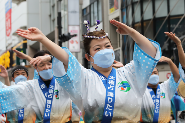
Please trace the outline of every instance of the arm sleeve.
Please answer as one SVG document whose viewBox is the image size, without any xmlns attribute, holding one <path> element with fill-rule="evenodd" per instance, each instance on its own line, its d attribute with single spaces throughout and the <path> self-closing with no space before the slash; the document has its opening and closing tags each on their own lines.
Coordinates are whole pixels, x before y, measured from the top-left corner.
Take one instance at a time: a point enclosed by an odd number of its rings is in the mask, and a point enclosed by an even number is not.
<svg viewBox="0 0 185 123">
<path fill-rule="evenodd" d="M 181 80 L 181 78 L 179 79 L 177 83 L 175 81 L 172 72 L 171 75 L 169 79 L 160 85 L 163 86 L 164 89 L 165 87 L 168 93 L 169 99 L 171 100 L 172 99 L 174 95 L 177 90 L 179 84 Z"/>
<path fill-rule="evenodd" d="M 35 81 L 29 81 L 25 82 L 21 82 L 16 85 L 12 86 L 10 86 L 6 88 L 0 90 L 0 112 L 1 114 L 4 113 L 14 110 L 16 110 L 21 109 L 25 107 L 34 99 L 32 86 L 30 85 Z"/>
<path fill-rule="evenodd" d="M 185 75 L 184 70 L 179 62 L 179 72 L 180 76 L 184 83 L 185 83 Z"/>
<path fill-rule="evenodd" d="M 157 50 L 155 58 L 152 57 L 147 54 L 135 43 L 133 57 L 133 61 L 132 61 L 128 64 L 118 70 L 121 70 L 126 77 L 127 81 L 129 82 L 136 91 L 139 96 L 143 96 L 144 93 L 146 89 L 150 75 L 151 75 L 153 70 L 157 64 L 159 59 L 160 59 L 161 55 L 161 50 L 160 45 L 156 42 L 152 40 L 149 39 L 154 46 L 155 46 Z"/>
<path fill-rule="evenodd" d="M 87 69 L 84 68 L 67 48 L 62 48 L 68 53 L 69 57 L 68 62 L 68 68 L 66 73 L 62 62 L 55 58 L 53 58 L 52 66 L 53 72 L 54 75 L 57 81 L 62 88 L 68 92 L 72 101 L 81 109 L 82 109 L 82 91 L 81 93 L 82 85 L 83 87 L 85 81 L 84 74 L 86 74 Z"/>
</svg>

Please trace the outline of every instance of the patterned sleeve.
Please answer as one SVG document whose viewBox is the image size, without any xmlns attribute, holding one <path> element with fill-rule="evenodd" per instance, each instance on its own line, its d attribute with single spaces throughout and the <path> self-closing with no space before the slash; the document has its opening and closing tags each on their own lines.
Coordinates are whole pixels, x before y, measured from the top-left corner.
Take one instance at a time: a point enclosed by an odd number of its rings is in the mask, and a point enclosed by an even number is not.
<svg viewBox="0 0 185 123">
<path fill-rule="evenodd" d="M 181 64 L 179 62 L 179 70 L 180 76 L 184 83 L 185 83 L 185 74 L 183 69 L 182 68 Z"/>
<path fill-rule="evenodd" d="M 56 79 L 60 86 L 62 86 L 69 94 L 72 101 L 78 106 L 81 111 L 82 107 L 82 94 L 81 90 L 83 85 L 84 85 L 83 83 L 85 79 L 84 80 L 84 75 L 81 74 L 83 74 L 87 71 L 78 61 L 68 49 L 63 47 L 63 49 L 67 52 L 69 56 L 68 63 L 68 68 L 66 73 L 62 62 L 55 58 L 53 58 L 52 65 L 53 73 Z"/>
<path fill-rule="evenodd" d="M 0 112 L 1 114 L 4 113 L 14 110 L 22 109 L 23 108 L 27 106 L 34 98 L 33 93 L 33 89 L 31 85 L 31 84 L 35 82 L 33 81 L 29 80 L 31 81 L 24 82 L 20 82 L 16 85 L 10 86 L 6 88 L 0 89 Z"/>
<path fill-rule="evenodd" d="M 176 84 L 176 82 L 175 82 L 173 74 L 171 72 L 171 75 L 169 79 L 160 85 L 162 86 L 164 86 L 162 87 L 166 89 L 170 100 L 172 99 L 174 95 L 177 90 L 179 84 L 181 80 L 181 77 Z"/>
<path fill-rule="evenodd" d="M 133 61 L 130 62 L 130 63 L 119 69 L 118 70 L 122 71 L 124 75 L 133 88 L 134 88 L 139 96 L 143 96 L 144 93 L 146 89 L 150 75 L 151 75 L 153 70 L 157 64 L 159 59 L 160 59 L 161 55 L 161 50 L 160 45 L 156 42 L 152 40 L 149 39 L 154 46 L 155 46 L 157 50 L 155 58 L 154 58 L 150 56 L 146 53 L 135 43 L 133 57 Z"/>
</svg>

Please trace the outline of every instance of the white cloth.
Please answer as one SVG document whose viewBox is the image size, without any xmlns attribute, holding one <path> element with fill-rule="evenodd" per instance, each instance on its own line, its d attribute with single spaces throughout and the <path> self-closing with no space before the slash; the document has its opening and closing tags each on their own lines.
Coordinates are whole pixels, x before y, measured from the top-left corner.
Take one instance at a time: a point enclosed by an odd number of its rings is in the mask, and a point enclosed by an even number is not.
<svg viewBox="0 0 185 123">
<path fill-rule="evenodd" d="M 159 46 L 156 42 L 152 42 L 157 49 L 157 53 L 155 59 L 151 57 L 141 50 L 137 44 L 135 46 L 134 56 L 134 60 L 125 66 L 121 68 L 116 70 L 116 77 L 115 98 L 114 109 L 113 114 L 112 123 L 129 122 L 138 122 L 140 118 L 141 111 L 142 97 L 146 89 L 148 80 L 161 55 Z M 105 104 L 106 90 L 98 74 L 93 71 L 89 69 L 86 69 L 82 66 L 79 63 L 73 55 L 66 49 L 65 50 L 69 55 L 67 75 L 62 76 L 64 72 L 59 70 L 63 70 L 62 63 L 55 58 L 53 60 L 53 72 L 57 77 L 56 79 L 61 86 L 69 93 L 72 100 L 80 109 L 84 115 L 84 121 L 87 123 L 92 123 L 92 121 L 101 121 L 103 116 L 104 106 Z M 125 89 L 121 88 L 120 82 L 126 81 L 131 87 Z M 60 68 L 57 66 L 61 66 Z"/>
<path fill-rule="evenodd" d="M 0 115 L 0 123 L 6 123 L 6 118 L 5 114 L 1 114 L 3 115 Z"/>
<path fill-rule="evenodd" d="M 1 105 L 0 112 L 3 113 L 14 110 L 16 110 L 24 108 L 29 105 L 31 106 L 31 107 L 35 112 L 37 116 L 36 122 L 42 122 L 43 119 L 42 118 L 44 114 L 45 105 L 46 101 L 45 97 L 42 91 L 39 86 L 39 83 L 37 79 L 33 79 L 35 80 L 30 80 L 26 82 L 20 82 L 16 85 L 5 88 L 0 90 L 0 101 Z M 59 99 L 56 98 L 57 95 L 53 95 L 53 99 L 52 106 L 50 121 L 53 122 L 63 123 L 69 121 L 70 115 L 71 101 L 67 92 L 56 82 L 55 83 L 55 89 L 53 90 L 57 90 L 59 91 L 58 94 Z"/>
<path fill-rule="evenodd" d="M 177 83 L 174 80 L 173 75 L 171 75 L 169 79 L 166 81 L 160 84 L 159 83 L 160 89 L 160 106 L 159 117 L 158 122 L 161 123 L 166 123 L 170 121 L 171 111 L 171 100 L 175 93 L 181 80 L 180 78 Z M 154 112 L 154 106 L 155 108 L 150 92 L 152 90 L 147 88 L 144 94 L 142 101 L 142 106 L 141 110 L 142 114 L 142 121 L 145 122 L 153 122 Z M 162 96 L 162 94 L 164 95 L 166 96 Z"/>
</svg>

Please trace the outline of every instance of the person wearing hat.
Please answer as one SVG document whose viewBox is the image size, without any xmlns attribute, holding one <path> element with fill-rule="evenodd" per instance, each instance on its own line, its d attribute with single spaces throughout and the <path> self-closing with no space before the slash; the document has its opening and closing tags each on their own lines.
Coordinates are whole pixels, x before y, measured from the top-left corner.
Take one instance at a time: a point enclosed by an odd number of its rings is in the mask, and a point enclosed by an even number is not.
<svg viewBox="0 0 185 123">
<path fill-rule="evenodd" d="M 168 80 L 163 82 L 164 83 L 159 84 L 159 72 L 157 68 L 155 67 L 149 79 L 147 88 L 143 96 L 142 102 L 141 113 L 141 117 L 140 122 L 143 123 L 147 122 L 148 123 L 166 123 L 170 121 L 171 107 L 171 100 L 174 95 L 176 91 L 178 86 L 181 79 L 180 78 L 179 72 L 177 67 L 172 61 L 172 60 L 166 57 L 162 56 L 159 62 L 167 62 L 170 67 L 172 74 Z"/>
</svg>

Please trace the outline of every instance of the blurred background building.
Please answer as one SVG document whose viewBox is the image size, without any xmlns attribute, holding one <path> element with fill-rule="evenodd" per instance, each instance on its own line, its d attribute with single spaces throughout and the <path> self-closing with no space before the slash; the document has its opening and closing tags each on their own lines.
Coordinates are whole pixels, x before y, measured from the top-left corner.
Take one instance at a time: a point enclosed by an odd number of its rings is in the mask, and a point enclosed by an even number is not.
<svg viewBox="0 0 185 123">
<path fill-rule="evenodd" d="M 7 67 L 7 71 L 11 71 L 12 67 L 18 64 L 26 65 L 29 70 L 30 79 L 33 78 L 33 72 L 34 68 L 30 66 L 28 62 L 16 58 L 11 49 L 17 49 L 24 52 L 32 57 L 38 50 L 47 49 L 38 42 L 26 40 L 18 36 L 15 32 L 18 28 L 26 29 L 30 27 L 37 27 L 51 40 L 61 46 L 68 47 L 69 49 L 76 57 L 83 66 L 87 68 L 91 67 L 90 63 L 85 58 L 85 54 L 82 41 L 83 41 L 82 34 L 86 34 L 87 30 L 83 23 L 84 20 L 90 20 L 90 31 L 95 31 L 95 21 L 100 20 L 101 22 L 98 29 L 104 29 L 108 33 L 115 51 L 116 56 L 116 60 L 122 62 L 124 65 L 130 62 L 133 58 L 134 41 L 128 36 L 123 36 L 116 33 L 116 27 L 110 24 L 109 21 L 113 19 L 123 22 L 135 29 L 148 38 L 157 41 L 161 46 L 163 55 L 170 58 L 178 65 L 179 61 L 175 44 L 165 36 L 164 31 L 173 32 L 184 42 L 185 33 L 184 29 L 185 23 L 184 17 L 185 7 L 185 0 L 1 0 L 0 3 L 0 51 L 0 63 Z M 166 80 L 170 74 L 169 66 L 165 63 L 159 63 L 158 66 L 160 73 L 160 81 Z M 72 38 L 69 36 L 77 33 L 77 36 Z M 61 24 L 62 30 L 58 31 Z M 11 7 L 11 17 L 9 11 Z M 183 43 L 183 47 L 185 48 L 185 43 Z M 6 35 L 9 31 L 10 35 Z M 4 81 L 1 77 L 0 81 Z M 6 60 L 7 62 L 2 62 Z"/>
</svg>

